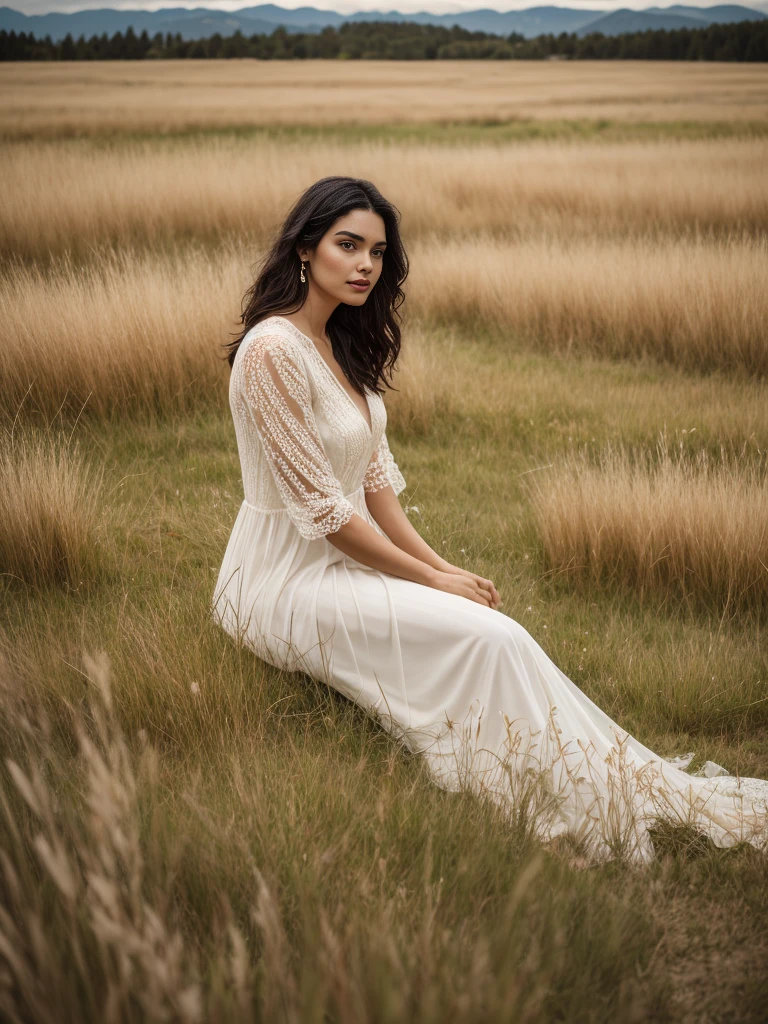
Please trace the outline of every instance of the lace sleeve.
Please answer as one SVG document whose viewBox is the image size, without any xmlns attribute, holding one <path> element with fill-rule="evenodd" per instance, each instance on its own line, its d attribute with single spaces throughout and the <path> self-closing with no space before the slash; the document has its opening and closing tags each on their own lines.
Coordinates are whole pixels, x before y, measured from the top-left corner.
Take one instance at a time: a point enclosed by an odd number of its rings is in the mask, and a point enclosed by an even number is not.
<svg viewBox="0 0 768 1024">
<path fill-rule="evenodd" d="M 389 448 L 386 433 L 384 433 L 367 467 L 363 482 L 365 493 L 371 493 L 391 485 L 396 495 L 400 493 L 406 486 L 406 482 L 397 465 Z"/>
<path fill-rule="evenodd" d="M 290 341 L 278 335 L 255 338 L 244 353 L 243 366 L 246 400 L 269 466 L 289 516 L 303 538 L 313 540 L 336 531 L 351 519 L 355 509 L 345 497 L 325 452 L 316 426 L 306 372 Z"/>
</svg>

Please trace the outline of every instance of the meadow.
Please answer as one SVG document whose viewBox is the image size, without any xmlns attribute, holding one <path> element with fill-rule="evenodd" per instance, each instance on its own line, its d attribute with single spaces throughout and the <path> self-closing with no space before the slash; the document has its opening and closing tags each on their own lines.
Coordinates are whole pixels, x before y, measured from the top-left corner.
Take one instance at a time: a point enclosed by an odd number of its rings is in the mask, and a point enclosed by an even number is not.
<svg viewBox="0 0 768 1024">
<path fill-rule="evenodd" d="M 684 62 L 604 62 L 388 61 L 156 61 L 110 62 L 79 63 L 75 68 L 55 62 L 44 64 L 9 64 L 0 69 L 0 91 L 4 96 L 0 132 L 18 137 L 57 136 L 136 132 L 185 132 L 197 129 L 241 129 L 255 126 L 296 127 L 383 126 L 428 123 L 441 127 L 454 122 L 489 122 L 504 125 L 517 119 L 573 121 L 609 119 L 633 123 L 684 122 L 727 124 L 735 120 L 748 131 L 752 122 L 764 129 L 768 71 L 761 64 L 749 65 Z"/>
<path fill-rule="evenodd" d="M 575 844 L 543 850 L 524 821 L 471 794 L 437 790 L 421 763 L 344 697 L 303 675 L 275 671 L 213 626 L 208 605 L 242 490 L 221 347 L 236 329 L 241 297 L 284 212 L 304 187 L 327 173 L 369 177 L 400 210 L 409 260 L 401 363 L 387 401 L 389 441 L 408 485 L 400 500 L 425 539 L 448 559 L 494 579 L 506 613 L 523 624 L 571 679 L 625 728 L 666 757 L 689 751 L 743 775 L 768 778 L 768 179 L 768 74 L 761 66 L 529 63 L 191 62 L 0 67 L 3 194 L 0 213 L 0 1016 L 11 1021 L 374 1021 L 763 1022 L 768 1016 L 768 858 L 749 847 L 718 850 L 683 829 L 659 829 L 653 865 L 589 864 Z"/>
</svg>

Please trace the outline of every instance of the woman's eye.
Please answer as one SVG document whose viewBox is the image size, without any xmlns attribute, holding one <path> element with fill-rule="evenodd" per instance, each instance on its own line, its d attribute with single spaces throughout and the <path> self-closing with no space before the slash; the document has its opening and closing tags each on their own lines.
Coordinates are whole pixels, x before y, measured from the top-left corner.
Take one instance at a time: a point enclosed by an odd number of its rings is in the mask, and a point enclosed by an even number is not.
<svg viewBox="0 0 768 1024">
<path fill-rule="evenodd" d="M 348 240 L 346 240 L 339 243 L 340 246 L 344 246 L 349 245 L 354 247 L 354 243 Z M 378 253 L 378 254 L 383 257 L 385 250 L 377 249 L 372 252 Z"/>
</svg>

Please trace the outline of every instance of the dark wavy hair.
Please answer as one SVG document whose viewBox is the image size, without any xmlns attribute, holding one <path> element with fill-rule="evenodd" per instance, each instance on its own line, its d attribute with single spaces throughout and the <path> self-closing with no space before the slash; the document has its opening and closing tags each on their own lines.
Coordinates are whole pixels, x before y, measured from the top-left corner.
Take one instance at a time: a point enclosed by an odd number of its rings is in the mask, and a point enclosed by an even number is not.
<svg viewBox="0 0 768 1024">
<path fill-rule="evenodd" d="M 245 294 L 240 318 L 243 328 L 236 340 L 223 346 L 228 349 L 226 358 L 231 368 L 242 340 L 252 327 L 269 316 L 295 312 L 304 304 L 310 281 L 300 282 L 299 248 L 314 249 L 336 220 L 353 210 L 370 210 L 380 215 L 385 224 L 387 245 L 380 276 L 365 304 L 356 307 L 340 302 L 327 321 L 326 327 L 334 355 L 350 382 L 363 395 L 364 388 L 381 393 L 385 386 L 393 390 L 390 381 L 400 350 L 401 336 L 398 308 L 406 298 L 401 287 L 408 274 L 408 262 L 399 231 L 400 213 L 369 180 L 345 176 L 329 176 L 317 181 L 303 192 L 288 213 L 270 249 L 254 269 L 260 267 L 254 283 Z"/>
</svg>

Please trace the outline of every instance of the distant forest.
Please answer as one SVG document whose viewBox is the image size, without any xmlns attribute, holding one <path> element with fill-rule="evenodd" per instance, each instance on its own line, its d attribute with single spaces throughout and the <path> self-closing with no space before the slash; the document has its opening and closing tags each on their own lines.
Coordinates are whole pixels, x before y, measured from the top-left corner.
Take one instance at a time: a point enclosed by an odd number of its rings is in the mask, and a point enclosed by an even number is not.
<svg viewBox="0 0 768 1024">
<path fill-rule="evenodd" d="M 530 40 L 515 32 L 505 37 L 461 28 L 389 22 L 351 22 L 316 33 L 289 33 L 282 25 L 269 34 L 214 36 L 194 41 L 184 41 L 179 34 L 136 35 L 130 26 L 125 33 L 74 39 L 69 35 L 55 44 L 48 35 L 39 41 L 33 34 L 0 31 L 0 61 L 46 61 L 246 58 L 269 59 L 442 60 L 483 59 L 620 59 L 768 62 L 768 20 L 725 24 L 715 24 L 698 29 L 654 30 L 610 36 L 595 33 L 580 37 L 575 34 L 546 34 Z"/>
</svg>

